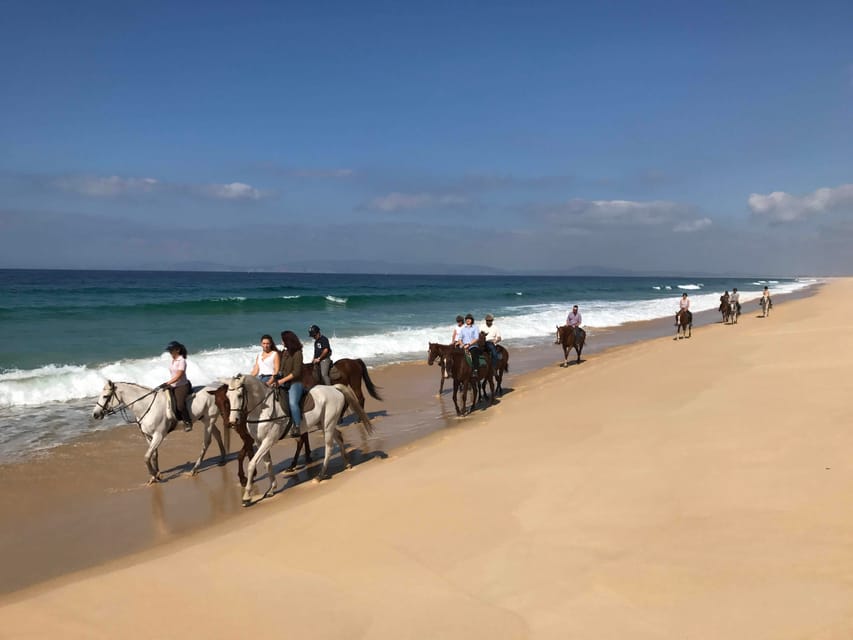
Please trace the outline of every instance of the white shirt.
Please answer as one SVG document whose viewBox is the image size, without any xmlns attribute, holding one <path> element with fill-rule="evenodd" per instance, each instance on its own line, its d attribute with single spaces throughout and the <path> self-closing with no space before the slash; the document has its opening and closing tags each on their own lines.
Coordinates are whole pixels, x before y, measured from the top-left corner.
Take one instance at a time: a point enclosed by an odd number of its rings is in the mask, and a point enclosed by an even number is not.
<svg viewBox="0 0 853 640">
<path fill-rule="evenodd" d="M 486 335 L 485 340 L 489 342 L 497 343 L 501 341 L 501 336 L 499 331 L 493 321 L 491 326 L 484 324 L 480 327 L 480 331 L 484 332 Z"/>
<path fill-rule="evenodd" d="M 690 302 L 689 298 L 682 298 L 680 301 L 680 309 L 685 309 L 689 310 Z"/>
</svg>

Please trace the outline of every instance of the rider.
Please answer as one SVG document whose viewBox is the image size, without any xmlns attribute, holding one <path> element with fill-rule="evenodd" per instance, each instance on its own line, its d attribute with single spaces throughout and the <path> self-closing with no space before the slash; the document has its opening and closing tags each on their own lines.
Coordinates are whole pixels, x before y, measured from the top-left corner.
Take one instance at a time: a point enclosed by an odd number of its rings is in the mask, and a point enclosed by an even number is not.
<svg viewBox="0 0 853 640">
<path fill-rule="evenodd" d="M 272 337 L 265 333 L 261 338 L 262 351 L 258 356 L 250 374 L 257 377 L 263 382 L 271 386 L 275 386 L 274 376 L 279 371 L 280 353 L 276 347 Z"/>
<path fill-rule="evenodd" d="M 328 338 L 322 335 L 320 328 L 316 325 L 311 325 L 307 334 L 314 340 L 314 357 L 312 362 L 314 366 L 319 366 L 320 374 L 324 385 L 332 385 L 330 377 L 331 359 L 332 352 Z"/>
<path fill-rule="evenodd" d="M 686 292 L 682 294 L 682 297 L 679 303 L 679 312 L 683 310 L 687 312 L 688 324 L 692 324 L 692 313 L 689 308 L 690 306 L 690 301 L 687 293 Z M 676 317 L 677 320 L 677 314 Z"/>
<path fill-rule="evenodd" d="M 292 423 L 289 435 L 293 437 L 299 437 L 302 418 L 300 404 L 303 392 L 303 385 L 301 381 L 303 360 L 302 343 L 293 331 L 281 331 L 281 338 L 284 349 L 281 358 L 281 363 L 278 373 L 277 385 L 281 388 L 287 390 L 288 396 L 288 402 Z"/>
<path fill-rule="evenodd" d="M 734 287 L 731 294 L 730 299 L 730 303 L 732 307 L 732 311 L 737 314 L 741 314 L 741 306 L 739 300 L 739 295 L 737 287 Z"/>
<path fill-rule="evenodd" d="M 497 367 L 498 356 L 497 345 L 502 339 L 501 335 L 498 329 L 494 324 L 494 318 L 492 314 L 486 314 L 484 318 L 485 324 L 484 326 L 480 327 L 480 331 L 485 333 L 485 344 L 491 356 L 494 367 Z"/>
<path fill-rule="evenodd" d="M 169 352 L 172 357 L 169 367 L 171 378 L 159 386 L 164 389 L 168 388 L 173 400 L 177 419 L 184 423 L 184 431 L 190 431 L 192 427 L 192 420 L 187 411 L 186 401 L 191 389 L 191 385 L 186 375 L 187 360 L 186 362 L 187 352 L 186 347 L 177 341 L 171 341 L 163 350 Z"/>
<path fill-rule="evenodd" d="M 720 296 L 720 305 L 718 311 L 722 312 L 724 308 L 729 302 L 730 298 L 728 290 L 726 290 L 723 295 Z"/>
<path fill-rule="evenodd" d="M 458 334 L 461 329 L 464 325 L 464 317 L 461 315 L 457 315 L 455 319 L 456 321 L 456 326 L 453 327 L 452 336 L 450 344 L 452 345 L 456 345 L 458 340 Z M 443 376 L 445 379 L 449 378 L 450 374 L 446 366 L 445 366 L 443 370 Z"/>
<path fill-rule="evenodd" d="M 571 327 L 574 335 L 575 342 L 577 343 L 580 339 L 580 326 L 582 322 L 582 317 L 578 305 L 574 305 L 571 312 L 568 314 L 565 326 Z"/>
<path fill-rule="evenodd" d="M 465 315 L 465 324 L 459 331 L 457 335 L 457 344 L 468 351 L 471 357 L 473 374 L 476 375 L 479 367 L 479 358 L 480 350 L 478 345 L 479 335 L 479 330 L 474 325 L 474 317 L 471 313 Z"/>
<path fill-rule="evenodd" d="M 765 286 L 762 295 L 762 304 L 767 304 L 768 308 L 772 308 L 772 302 L 768 286 Z"/>
</svg>

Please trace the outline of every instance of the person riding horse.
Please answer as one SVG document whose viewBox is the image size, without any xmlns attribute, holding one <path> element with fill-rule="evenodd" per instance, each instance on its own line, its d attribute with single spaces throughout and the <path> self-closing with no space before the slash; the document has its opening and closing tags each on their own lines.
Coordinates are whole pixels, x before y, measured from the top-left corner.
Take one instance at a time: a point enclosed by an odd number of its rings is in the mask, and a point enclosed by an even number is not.
<svg viewBox="0 0 853 640">
<path fill-rule="evenodd" d="M 322 335 L 320 328 L 316 324 L 309 327 L 308 335 L 314 340 L 314 356 L 312 362 L 314 366 L 319 368 L 320 377 L 323 384 L 328 385 L 332 384 L 330 376 L 332 350 L 328 338 Z"/>
<path fill-rule="evenodd" d="M 574 305 L 571 312 L 567 315 L 566 325 L 572 328 L 574 335 L 575 343 L 579 342 L 581 337 L 580 333 L 581 331 L 582 317 L 578 305 Z"/>
<path fill-rule="evenodd" d="M 497 345 L 502 339 L 501 335 L 498 329 L 494 324 L 494 318 L 491 314 L 487 314 L 484 319 L 485 323 L 480 329 L 481 332 L 485 334 L 485 345 L 491 356 L 493 364 L 496 368 L 499 357 L 497 347 Z"/>
<path fill-rule="evenodd" d="M 741 306 L 739 300 L 739 295 L 738 288 L 734 287 L 730 296 L 730 304 L 732 308 L 732 312 L 738 315 L 741 313 Z"/>
<path fill-rule="evenodd" d="M 686 311 L 688 320 L 688 324 L 692 325 L 692 313 L 690 310 L 690 301 L 687 293 L 686 292 L 682 294 L 682 297 L 679 303 L 679 312 L 676 313 L 676 325 L 677 323 L 678 314 L 682 311 Z"/>
<path fill-rule="evenodd" d="M 470 355 L 472 363 L 472 373 L 475 377 L 479 367 L 479 360 L 480 350 L 478 345 L 479 335 L 479 330 L 474 324 L 474 316 L 470 313 L 465 316 L 465 324 L 457 333 L 457 344 L 466 350 Z"/>
</svg>

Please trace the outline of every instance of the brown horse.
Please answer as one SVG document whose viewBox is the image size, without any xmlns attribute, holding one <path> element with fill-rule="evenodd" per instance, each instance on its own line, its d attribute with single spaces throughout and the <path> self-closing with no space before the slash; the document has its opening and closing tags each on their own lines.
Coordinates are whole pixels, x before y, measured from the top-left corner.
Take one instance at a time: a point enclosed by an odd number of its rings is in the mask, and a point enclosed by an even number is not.
<svg viewBox="0 0 853 640">
<path fill-rule="evenodd" d="M 363 409 L 365 405 L 365 398 L 363 394 L 361 385 L 363 381 L 370 396 L 378 400 L 383 400 L 369 375 L 367 367 L 362 359 L 354 359 L 344 358 L 335 361 L 330 370 L 330 377 L 333 384 L 344 384 L 352 389 Z M 319 374 L 319 366 L 302 366 L 302 372 L 301 381 L 306 392 L 312 387 L 322 383 Z"/>
<path fill-rule="evenodd" d="M 495 394 L 503 395 L 502 380 L 504 373 L 508 372 L 508 352 L 501 344 L 495 345 L 499 358 L 496 363 L 491 362 L 494 373 L 495 385 Z M 486 345 L 486 333 L 481 330 L 478 341 L 478 345 L 481 349 L 481 353 L 486 355 L 491 360 L 491 355 Z M 482 380 L 482 393 L 485 394 L 485 387 L 487 380 Z"/>
<path fill-rule="evenodd" d="M 440 385 L 438 395 L 442 395 L 445 377 L 451 375 L 447 369 L 446 364 L 446 356 L 453 350 L 459 348 L 452 344 L 429 343 L 428 350 L 428 365 L 432 365 L 434 362 L 438 362 L 440 373 Z"/>
<path fill-rule="evenodd" d="M 576 339 L 574 328 L 564 325 L 562 326 L 557 326 L 557 333 L 558 343 L 563 348 L 565 362 L 560 365 L 564 367 L 569 367 L 569 353 L 574 348 L 577 355 L 576 364 L 580 364 L 582 351 L 585 344 L 586 333 L 583 329 L 578 328 L 579 337 Z"/>
<path fill-rule="evenodd" d="M 479 399 L 479 382 L 483 380 L 488 381 L 491 387 L 492 397 L 494 397 L 494 379 L 491 367 L 490 358 L 481 354 L 476 375 L 468 361 L 464 349 L 453 349 L 445 358 L 445 363 L 453 380 L 453 399 L 458 417 L 465 414 L 468 388 L 472 393 L 472 401 L 469 413 L 473 410 Z M 461 410 L 457 400 L 457 393 L 462 388 L 462 403 Z"/>
<path fill-rule="evenodd" d="M 728 297 L 723 296 L 720 303 L 719 310 L 722 316 L 722 320 L 724 324 L 730 322 L 732 313 L 732 308 Z"/>
<path fill-rule="evenodd" d="M 690 338 L 692 334 L 692 314 L 686 309 L 681 309 L 676 314 L 676 337 L 673 339 Z"/>
</svg>

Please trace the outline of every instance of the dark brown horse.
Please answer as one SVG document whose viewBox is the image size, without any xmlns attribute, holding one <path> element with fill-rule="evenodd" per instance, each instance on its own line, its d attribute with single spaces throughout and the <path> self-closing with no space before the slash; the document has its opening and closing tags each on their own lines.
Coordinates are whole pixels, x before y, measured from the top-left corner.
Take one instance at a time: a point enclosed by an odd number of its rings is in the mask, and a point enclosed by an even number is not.
<svg viewBox="0 0 853 640">
<path fill-rule="evenodd" d="M 586 332 L 582 329 L 578 327 L 578 338 L 576 339 L 574 328 L 564 325 L 562 326 L 557 326 L 557 332 L 558 344 L 560 344 L 564 353 L 564 362 L 560 365 L 564 367 L 569 367 L 569 353 L 574 348 L 577 354 L 576 363 L 580 364 L 582 351 L 585 344 Z"/>
<path fill-rule="evenodd" d="M 730 321 L 732 313 L 732 309 L 729 298 L 726 296 L 722 296 L 719 308 L 719 310 L 722 316 L 722 320 L 724 324 L 728 323 Z"/>
<path fill-rule="evenodd" d="M 362 359 L 354 359 L 345 358 L 335 361 L 330 371 L 330 378 L 333 384 L 342 384 L 350 386 L 363 409 L 365 405 L 365 398 L 362 391 L 362 380 L 370 396 L 378 400 L 383 400 L 369 375 L 367 367 Z M 301 381 L 306 392 L 312 387 L 321 383 L 318 367 L 314 366 L 302 366 L 302 372 Z"/>
<path fill-rule="evenodd" d="M 673 339 L 690 338 L 692 334 L 692 314 L 686 309 L 681 309 L 676 314 L 676 337 Z"/>
<path fill-rule="evenodd" d="M 491 362 L 494 373 L 495 385 L 495 393 L 499 395 L 503 395 L 502 384 L 502 380 L 504 373 L 508 372 L 508 351 L 501 345 L 494 345 L 499 356 L 497 363 Z M 491 355 L 486 345 L 486 333 L 481 330 L 477 345 L 481 348 L 481 353 L 486 355 L 491 359 Z M 485 386 L 487 381 L 483 379 L 481 392 L 485 395 Z"/>
<path fill-rule="evenodd" d="M 479 363 L 476 375 L 467 359 L 464 349 L 453 349 L 445 358 L 445 363 L 453 380 L 453 399 L 457 414 L 461 416 L 465 414 L 468 388 L 472 393 L 472 401 L 469 413 L 473 410 L 479 400 L 479 382 L 484 381 L 490 383 L 491 397 L 494 398 L 494 373 L 491 366 L 491 361 L 487 354 L 480 354 Z M 461 410 L 457 400 L 457 393 L 462 388 L 462 404 Z"/>
<path fill-rule="evenodd" d="M 451 374 L 447 369 L 446 364 L 446 356 L 453 350 L 459 348 L 452 344 L 429 343 L 428 350 L 428 365 L 432 365 L 434 362 L 438 362 L 440 373 L 440 385 L 438 395 L 442 395 L 445 378 Z"/>
</svg>

